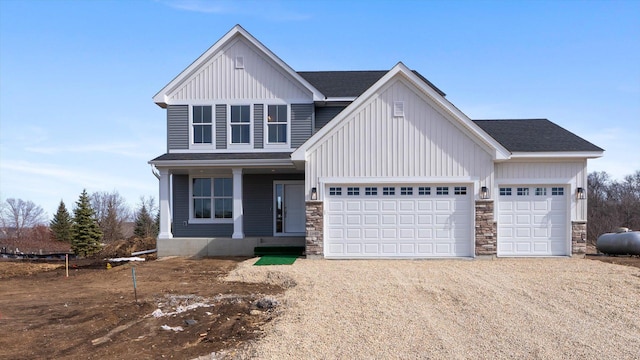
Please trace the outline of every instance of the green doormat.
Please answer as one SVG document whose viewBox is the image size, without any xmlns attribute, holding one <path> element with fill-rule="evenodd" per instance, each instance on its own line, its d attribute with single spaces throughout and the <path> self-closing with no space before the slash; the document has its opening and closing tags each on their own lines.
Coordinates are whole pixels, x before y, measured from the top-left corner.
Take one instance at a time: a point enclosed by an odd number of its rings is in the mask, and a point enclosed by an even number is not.
<svg viewBox="0 0 640 360">
<path fill-rule="evenodd" d="M 293 264 L 298 257 L 298 255 L 263 255 L 253 266 L 272 265 L 289 265 Z"/>
</svg>

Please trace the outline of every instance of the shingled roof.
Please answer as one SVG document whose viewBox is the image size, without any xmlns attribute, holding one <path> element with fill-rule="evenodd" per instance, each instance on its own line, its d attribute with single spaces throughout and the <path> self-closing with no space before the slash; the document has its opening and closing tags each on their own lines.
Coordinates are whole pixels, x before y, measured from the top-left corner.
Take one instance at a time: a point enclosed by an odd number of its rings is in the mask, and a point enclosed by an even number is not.
<svg viewBox="0 0 640 360">
<path fill-rule="evenodd" d="M 380 71 L 332 71 L 296 72 L 327 97 L 357 97 L 363 93 L 388 72 L 388 70 Z M 442 96 L 447 95 L 439 89 L 415 70 L 411 71 Z"/>
<path fill-rule="evenodd" d="M 512 152 L 599 152 L 604 150 L 600 148 L 552 122 L 546 119 L 510 119 L 508 120 L 472 120 L 475 123 L 507 149 Z"/>
<path fill-rule="evenodd" d="M 161 161 L 174 161 L 179 160 L 202 161 L 231 160 L 254 160 L 258 159 L 261 160 L 265 159 L 270 160 L 275 160 L 290 159 L 290 152 L 251 152 L 249 153 L 167 153 L 155 158 L 150 162 Z"/>
</svg>

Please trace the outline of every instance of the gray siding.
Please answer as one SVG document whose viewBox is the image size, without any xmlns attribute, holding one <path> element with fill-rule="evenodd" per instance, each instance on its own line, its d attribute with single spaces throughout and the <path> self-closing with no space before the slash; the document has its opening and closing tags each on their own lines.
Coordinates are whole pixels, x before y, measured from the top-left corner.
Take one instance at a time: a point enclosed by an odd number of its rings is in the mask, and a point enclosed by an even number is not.
<svg viewBox="0 0 640 360">
<path fill-rule="evenodd" d="M 291 147 L 296 148 L 303 144 L 312 134 L 312 122 L 313 104 L 291 104 Z"/>
<path fill-rule="evenodd" d="M 167 109 L 167 146 L 168 150 L 183 149 L 189 149 L 189 105 L 169 105 Z"/>
<path fill-rule="evenodd" d="M 315 107 L 315 127 L 314 131 L 317 131 L 323 127 L 339 113 L 347 106 L 327 106 L 323 107 Z"/>
<path fill-rule="evenodd" d="M 274 217 L 273 216 L 273 182 L 277 180 L 304 180 L 304 174 L 283 174 L 279 175 L 265 174 L 251 174 L 243 176 L 244 190 L 243 188 L 244 208 L 244 228 L 245 236 L 253 237 L 266 236 L 273 236 Z"/>
<path fill-rule="evenodd" d="M 254 107 L 254 148 L 259 149 L 264 148 L 264 139 L 263 135 L 264 119 L 264 104 L 255 104 Z"/>
<path fill-rule="evenodd" d="M 227 106 L 224 104 L 218 104 L 215 108 L 215 127 L 216 135 L 215 133 L 216 143 L 216 149 L 227 149 L 227 133 L 226 129 L 227 119 Z"/>
<path fill-rule="evenodd" d="M 245 236 L 254 237 L 262 236 L 267 237 L 273 236 L 273 182 L 277 180 L 304 180 L 304 174 L 251 174 L 243 176 L 244 220 L 244 228 Z M 173 175 L 173 237 L 231 237 L 233 232 L 233 224 L 188 224 L 191 203 L 189 196 L 189 175 Z M 183 223 L 187 221 L 187 227 Z"/>
<path fill-rule="evenodd" d="M 191 204 L 189 197 L 189 175 L 173 175 L 173 233 L 174 237 L 231 237 L 233 230 L 233 224 L 189 224 L 189 211 Z M 187 225 L 183 225 L 186 221 Z"/>
</svg>

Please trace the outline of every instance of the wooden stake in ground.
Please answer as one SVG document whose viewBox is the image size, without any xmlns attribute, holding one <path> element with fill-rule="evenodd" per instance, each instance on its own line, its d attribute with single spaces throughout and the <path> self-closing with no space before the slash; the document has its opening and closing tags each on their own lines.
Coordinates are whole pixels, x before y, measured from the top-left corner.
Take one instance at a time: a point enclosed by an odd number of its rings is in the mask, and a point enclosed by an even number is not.
<svg viewBox="0 0 640 360">
<path fill-rule="evenodd" d="M 135 267 L 132 267 L 132 276 L 134 292 L 135 301 L 137 304 L 137 291 L 135 269 Z"/>
<path fill-rule="evenodd" d="M 65 260 L 66 274 L 67 279 L 69 276 L 69 261 L 68 254 L 65 254 Z"/>
</svg>

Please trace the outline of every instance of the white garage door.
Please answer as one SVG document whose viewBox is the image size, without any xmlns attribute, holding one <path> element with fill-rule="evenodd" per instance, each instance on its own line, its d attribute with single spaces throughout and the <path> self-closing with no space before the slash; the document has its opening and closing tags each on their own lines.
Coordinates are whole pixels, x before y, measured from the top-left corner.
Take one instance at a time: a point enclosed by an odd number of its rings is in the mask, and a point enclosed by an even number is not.
<svg viewBox="0 0 640 360">
<path fill-rule="evenodd" d="M 325 258 L 356 258 L 397 257 L 417 258 L 424 257 L 467 257 L 473 255 L 472 214 L 471 189 L 465 186 L 439 185 L 366 185 L 330 185 L 325 188 Z"/>
<path fill-rule="evenodd" d="M 500 186 L 498 209 L 498 256 L 557 256 L 569 254 L 569 244 L 566 215 L 567 209 L 567 195 L 564 187 L 560 186 Z"/>
</svg>

